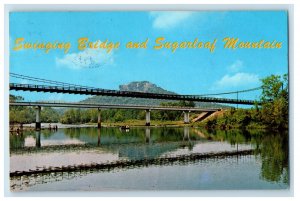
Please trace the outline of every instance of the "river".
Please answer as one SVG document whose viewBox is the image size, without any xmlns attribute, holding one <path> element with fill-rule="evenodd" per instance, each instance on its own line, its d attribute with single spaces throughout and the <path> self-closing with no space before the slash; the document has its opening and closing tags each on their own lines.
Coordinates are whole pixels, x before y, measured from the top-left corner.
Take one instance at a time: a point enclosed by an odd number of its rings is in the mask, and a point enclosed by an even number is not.
<svg viewBox="0 0 300 201">
<path fill-rule="evenodd" d="M 255 130 L 248 131 L 236 130 L 225 131 L 186 127 L 139 127 L 126 130 L 116 128 L 67 128 L 54 131 L 45 130 L 39 131 L 25 131 L 19 134 L 10 133 L 10 191 L 64 191 L 79 190 L 86 191 L 121 190 L 236 190 L 259 189 L 289 189 L 289 171 L 288 136 L 287 132 L 278 133 Z"/>
</svg>

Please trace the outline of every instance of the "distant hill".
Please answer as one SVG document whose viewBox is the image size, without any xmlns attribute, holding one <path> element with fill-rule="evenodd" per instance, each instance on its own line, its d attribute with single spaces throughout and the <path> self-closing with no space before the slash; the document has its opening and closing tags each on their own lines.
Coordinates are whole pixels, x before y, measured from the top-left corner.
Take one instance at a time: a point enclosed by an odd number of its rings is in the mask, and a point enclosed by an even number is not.
<svg viewBox="0 0 300 201">
<path fill-rule="evenodd" d="M 170 100 L 148 99 L 138 98 L 122 97 L 100 96 L 94 96 L 86 99 L 82 101 L 79 102 L 82 103 L 89 103 L 110 104 L 126 104 L 147 105 L 158 105 L 163 102 L 177 102 L 175 101 Z M 122 91 L 131 91 L 140 92 L 151 93 L 172 94 L 177 94 L 174 92 L 172 92 L 164 89 L 150 82 L 146 81 L 134 81 L 136 82 L 131 82 L 127 84 L 121 85 L 119 86 L 119 90 Z M 222 105 L 218 104 L 204 103 L 200 103 L 196 102 L 197 107 L 222 107 Z"/>
<path fill-rule="evenodd" d="M 176 94 L 176 93 L 169 91 L 166 90 L 154 84 L 147 81 L 143 81 L 139 82 L 131 82 L 128 84 L 120 85 L 119 88 L 120 91 L 130 91 L 139 92 L 152 93 L 169 94 Z"/>
</svg>

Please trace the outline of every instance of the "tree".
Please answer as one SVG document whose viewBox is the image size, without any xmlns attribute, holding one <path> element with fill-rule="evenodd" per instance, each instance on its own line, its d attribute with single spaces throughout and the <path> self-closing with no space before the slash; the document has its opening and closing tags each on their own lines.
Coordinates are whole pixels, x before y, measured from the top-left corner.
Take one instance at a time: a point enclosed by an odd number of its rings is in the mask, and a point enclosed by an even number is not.
<svg viewBox="0 0 300 201">
<path fill-rule="evenodd" d="M 263 91 L 261 97 L 262 106 L 261 115 L 262 121 L 267 125 L 272 128 L 283 129 L 288 127 L 288 77 L 285 73 L 282 77 L 277 75 L 272 75 L 265 78 L 261 80 L 263 84 L 262 87 Z"/>
<path fill-rule="evenodd" d="M 55 109 L 47 107 L 44 107 L 41 112 L 41 121 L 47 123 L 55 122 L 59 122 L 59 114 Z"/>
</svg>

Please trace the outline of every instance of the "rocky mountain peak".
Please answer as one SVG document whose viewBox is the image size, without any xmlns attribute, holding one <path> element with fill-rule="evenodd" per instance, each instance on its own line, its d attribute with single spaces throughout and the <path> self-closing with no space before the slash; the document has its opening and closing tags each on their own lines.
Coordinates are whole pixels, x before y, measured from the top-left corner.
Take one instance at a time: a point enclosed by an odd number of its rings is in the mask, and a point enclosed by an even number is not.
<svg viewBox="0 0 300 201">
<path fill-rule="evenodd" d="M 148 81 L 134 81 L 136 82 L 131 82 L 127 84 L 121 85 L 119 86 L 119 90 L 124 91 L 133 91 L 138 92 L 155 93 L 174 94 L 176 93 L 165 90 L 162 88 Z"/>
</svg>

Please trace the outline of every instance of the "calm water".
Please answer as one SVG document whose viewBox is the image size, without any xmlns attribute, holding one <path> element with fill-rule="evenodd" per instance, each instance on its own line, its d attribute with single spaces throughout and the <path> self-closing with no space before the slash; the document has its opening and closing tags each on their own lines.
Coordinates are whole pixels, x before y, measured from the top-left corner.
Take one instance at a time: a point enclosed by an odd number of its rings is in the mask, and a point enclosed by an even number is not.
<svg viewBox="0 0 300 201">
<path fill-rule="evenodd" d="M 39 132 L 33 131 L 20 134 L 10 134 L 10 170 L 11 174 L 10 185 L 12 191 L 78 190 L 90 191 L 109 190 L 161 190 L 244 189 L 289 189 L 288 144 L 288 133 L 268 133 L 260 131 L 210 131 L 197 128 L 132 128 L 126 131 L 115 128 L 82 128 L 60 129 L 53 131 L 44 130 Z"/>
</svg>

